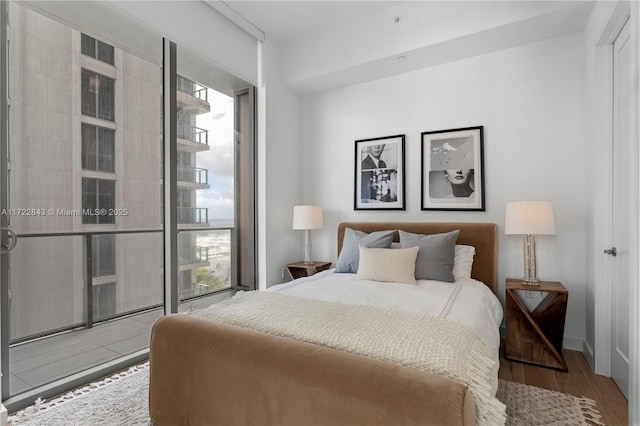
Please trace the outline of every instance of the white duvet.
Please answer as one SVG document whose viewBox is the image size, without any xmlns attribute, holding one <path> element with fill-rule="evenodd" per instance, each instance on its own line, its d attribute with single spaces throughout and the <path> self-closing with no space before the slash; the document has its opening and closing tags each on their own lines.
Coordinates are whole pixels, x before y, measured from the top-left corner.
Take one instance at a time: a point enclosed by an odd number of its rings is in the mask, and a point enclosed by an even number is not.
<svg viewBox="0 0 640 426">
<path fill-rule="evenodd" d="M 416 285 L 399 283 L 390 283 L 356 279 L 356 274 L 344 273 L 336 273 L 331 269 L 312 276 L 273 286 L 266 290 L 293 296 L 354 305 L 368 305 L 410 312 L 426 313 L 463 324 L 475 331 L 484 341 L 495 349 L 497 358 L 500 342 L 499 328 L 503 315 L 503 310 L 498 299 L 485 284 L 470 278 L 452 283 L 428 280 L 418 280 Z"/>
</svg>

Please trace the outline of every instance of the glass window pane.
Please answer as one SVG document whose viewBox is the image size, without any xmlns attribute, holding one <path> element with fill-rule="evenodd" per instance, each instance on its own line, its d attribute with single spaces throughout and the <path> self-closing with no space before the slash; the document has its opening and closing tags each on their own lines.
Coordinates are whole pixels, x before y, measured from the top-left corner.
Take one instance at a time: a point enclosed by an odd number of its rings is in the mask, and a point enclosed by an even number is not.
<svg viewBox="0 0 640 426">
<path fill-rule="evenodd" d="M 181 231 L 178 238 L 179 246 L 178 253 L 179 267 L 181 271 L 179 275 L 179 296 L 181 300 L 203 295 L 231 288 L 231 278 L 232 274 L 231 263 L 232 228 L 219 229 L 192 231 Z"/>
<path fill-rule="evenodd" d="M 82 124 L 82 168 L 86 170 L 96 170 L 96 127 L 86 124 Z"/>
<path fill-rule="evenodd" d="M 94 235 L 92 238 L 92 261 L 93 276 L 98 277 L 116 275 L 116 255 L 115 235 Z"/>
<path fill-rule="evenodd" d="M 84 69 L 82 69 L 81 78 L 81 94 L 82 114 L 89 116 L 96 117 L 97 110 L 96 109 L 97 89 L 98 81 L 95 73 Z"/>
<path fill-rule="evenodd" d="M 101 61 L 109 64 L 114 66 L 114 47 L 103 42 L 97 40 L 97 58 Z"/>
<path fill-rule="evenodd" d="M 83 178 L 82 181 L 82 207 L 83 211 L 82 218 L 82 224 L 88 224 L 97 223 L 96 216 L 89 213 L 90 212 L 94 212 L 97 207 L 97 179 Z"/>
<path fill-rule="evenodd" d="M 112 213 L 115 208 L 115 181 L 105 180 L 98 180 L 98 209 L 100 210 L 98 213 L 98 223 L 111 224 L 115 223 L 115 215 Z"/>
<path fill-rule="evenodd" d="M 126 18 L 110 20 L 110 25 L 120 28 L 123 36 L 116 44 L 84 34 L 68 18 L 53 19 L 20 2 L 6 2 L 12 39 L 7 49 L 9 73 L 4 73 L 11 95 L 10 126 L 0 126 L 9 133 L 8 157 L 1 160 L 11 162 L 11 179 L 6 181 L 11 208 L 47 211 L 46 216 L 10 217 L 11 226 L 20 237 L 18 246 L 7 259 L 10 277 L 2 286 L 8 305 L 3 326 L 11 328 L 9 355 L 2 360 L 11 366 L 4 377 L 10 386 L 8 397 L 31 398 L 23 392 L 148 347 L 148 334 L 155 319 L 162 315 L 163 287 L 163 255 L 161 171 L 162 153 L 162 37 Z M 127 49 L 127 33 L 147 41 L 131 40 L 135 49 L 146 50 L 139 55 Z M 95 214 L 98 208 L 119 209 L 120 216 Z M 87 14 L 98 2 L 76 2 Z M 89 28 L 90 22 L 81 22 L 81 26 L 99 34 L 100 28 Z M 110 346 L 118 350 L 106 350 L 104 338 L 108 333 Z M 136 324 L 136 338 L 132 338 L 130 324 Z M 85 277 L 89 265 L 93 272 L 91 277 Z M 90 238 L 92 251 L 86 250 Z M 78 338 L 86 343 L 78 346 Z"/>
<path fill-rule="evenodd" d="M 98 130 L 98 144 L 97 154 L 98 170 L 108 172 L 115 172 L 115 130 L 99 127 Z"/>
<path fill-rule="evenodd" d="M 82 54 L 92 57 L 95 57 L 95 44 L 96 40 L 94 38 L 87 35 L 83 33 L 81 37 L 81 50 Z"/>
<path fill-rule="evenodd" d="M 75 308 L 75 302 L 82 299 L 84 290 L 81 284 L 83 277 L 83 271 L 73 266 L 82 263 L 83 236 L 50 236 L 47 237 L 22 238 L 11 253 L 10 279 L 11 283 L 11 341 L 20 341 L 56 330 L 81 325 L 84 319 L 84 310 Z"/>
<path fill-rule="evenodd" d="M 112 317 L 116 314 L 116 282 L 111 282 L 109 283 L 102 283 L 98 285 L 94 285 L 92 290 L 93 298 L 92 304 L 93 310 L 93 317 L 95 321 L 107 318 Z"/>
<path fill-rule="evenodd" d="M 108 77 L 100 75 L 96 78 L 99 78 L 98 101 L 98 111 L 99 109 L 98 117 L 105 120 L 114 121 L 115 119 L 115 81 Z"/>
</svg>

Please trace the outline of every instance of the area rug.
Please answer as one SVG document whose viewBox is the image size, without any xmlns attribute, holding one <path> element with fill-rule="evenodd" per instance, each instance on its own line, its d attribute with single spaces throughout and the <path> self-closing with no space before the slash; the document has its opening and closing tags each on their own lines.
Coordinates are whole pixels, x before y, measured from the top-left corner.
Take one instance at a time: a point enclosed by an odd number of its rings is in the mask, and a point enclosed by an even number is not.
<svg viewBox="0 0 640 426">
<path fill-rule="evenodd" d="M 499 385 L 496 397 L 506 405 L 507 425 L 516 425 L 529 426 L 540 425 L 559 426 L 580 425 L 605 426 L 596 407 L 596 402 L 587 398 L 581 398 L 536 387 L 503 380 L 499 380 Z"/>
<path fill-rule="evenodd" d="M 148 362 L 100 381 L 48 401 L 37 401 L 33 406 L 9 416 L 9 424 L 13 426 L 114 426 L 152 426 L 148 414 L 148 387 L 149 371 Z M 593 400 L 576 397 L 526 385 L 500 380 L 497 397 L 507 405 L 508 426 L 526 426 L 549 425 L 557 426 L 580 425 L 602 425 Z"/>
</svg>

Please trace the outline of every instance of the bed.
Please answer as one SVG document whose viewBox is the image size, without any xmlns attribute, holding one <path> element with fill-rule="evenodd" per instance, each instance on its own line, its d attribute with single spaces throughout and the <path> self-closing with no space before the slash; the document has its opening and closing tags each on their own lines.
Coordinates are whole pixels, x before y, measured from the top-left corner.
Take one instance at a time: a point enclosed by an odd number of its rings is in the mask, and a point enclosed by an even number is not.
<svg viewBox="0 0 640 426">
<path fill-rule="evenodd" d="M 155 324 L 151 335 L 149 406 L 153 424 L 251 425 L 442 425 L 504 424 L 504 406 L 496 400 L 499 334 L 502 310 L 495 294 L 497 286 L 497 237 L 495 224 L 465 223 L 351 223 L 339 224 L 337 237 L 339 258 L 337 268 L 309 277 L 270 287 L 267 291 L 239 293 L 229 301 L 190 314 L 165 316 Z M 422 278 L 410 283 L 382 281 L 361 274 L 383 256 L 400 259 L 397 269 L 402 272 L 405 259 L 416 261 L 418 251 L 398 238 L 406 235 L 432 238 L 454 232 L 456 248 L 469 245 L 476 252 L 466 269 L 468 276 L 458 275 L 452 283 Z M 393 229 L 393 250 L 359 247 L 360 266 L 356 273 L 336 270 L 344 267 L 345 253 L 353 249 L 353 234 L 373 236 Z M 382 274 L 395 268 L 385 264 Z"/>
</svg>

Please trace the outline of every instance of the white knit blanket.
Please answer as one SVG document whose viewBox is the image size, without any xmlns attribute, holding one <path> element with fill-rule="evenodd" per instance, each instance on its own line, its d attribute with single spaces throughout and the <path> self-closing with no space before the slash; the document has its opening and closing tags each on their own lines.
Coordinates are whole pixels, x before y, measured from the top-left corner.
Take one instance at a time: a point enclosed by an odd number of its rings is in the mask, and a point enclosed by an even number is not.
<svg viewBox="0 0 640 426">
<path fill-rule="evenodd" d="M 505 406 L 490 394 L 492 375 L 496 361 L 492 349 L 467 327 L 451 321 L 424 314 L 410 313 L 369 306 L 355 306 L 282 295 L 268 292 L 255 291 L 238 293 L 232 299 L 189 313 L 193 316 L 212 320 L 354 353 L 440 375 L 467 385 L 476 402 L 476 420 L 479 425 L 503 425 L 506 421 Z"/>
</svg>

